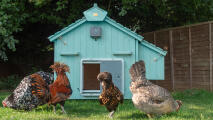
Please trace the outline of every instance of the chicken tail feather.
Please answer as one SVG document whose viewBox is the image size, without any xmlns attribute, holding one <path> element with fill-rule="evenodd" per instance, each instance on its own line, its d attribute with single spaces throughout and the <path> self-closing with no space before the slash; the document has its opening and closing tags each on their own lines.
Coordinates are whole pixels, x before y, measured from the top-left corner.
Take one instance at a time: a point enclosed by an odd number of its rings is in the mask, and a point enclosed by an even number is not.
<svg viewBox="0 0 213 120">
<path fill-rule="evenodd" d="M 47 84 L 42 78 L 39 74 L 33 74 L 30 76 L 32 80 L 31 82 L 32 88 L 32 94 L 36 96 L 40 99 L 45 99 L 46 101 L 48 97 L 49 99 L 49 89 Z"/>
<path fill-rule="evenodd" d="M 145 74 L 146 70 L 145 72 L 145 66 L 144 61 L 141 60 L 137 62 L 132 65 L 129 71 L 129 72 L 131 76 L 131 78 L 133 82 L 140 78 L 145 79 Z"/>
</svg>

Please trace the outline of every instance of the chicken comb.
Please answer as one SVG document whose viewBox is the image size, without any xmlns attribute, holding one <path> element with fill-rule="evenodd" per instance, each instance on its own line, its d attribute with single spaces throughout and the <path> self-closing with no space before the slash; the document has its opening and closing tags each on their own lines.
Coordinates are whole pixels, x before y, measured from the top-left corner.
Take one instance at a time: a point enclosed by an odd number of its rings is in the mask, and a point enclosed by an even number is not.
<svg viewBox="0 0 213 120">
<path fill-rule="evenodd" d="M 57 62 L 54 63 L 54 64 L 50 66 L 50 68 L 57 72 L 59 72 L 61 70 L 65 72 L 69 72 L 70 71 L 69 66 L 63 63 Z"/>
<path fill-rule="evenodd" d="M 60 65 L 60 63 L 59 62 L 55 62 L 54 64 L 49 67 L 54 71 L 58 70 L 57 69 Z"/>
<path fill-rule="evenodd" d="M 63 63 L 61 63 L 61 70 L 62 68 L 65 72 L 69 72 L 70 70 L 69 66 Z"/>
</svg>

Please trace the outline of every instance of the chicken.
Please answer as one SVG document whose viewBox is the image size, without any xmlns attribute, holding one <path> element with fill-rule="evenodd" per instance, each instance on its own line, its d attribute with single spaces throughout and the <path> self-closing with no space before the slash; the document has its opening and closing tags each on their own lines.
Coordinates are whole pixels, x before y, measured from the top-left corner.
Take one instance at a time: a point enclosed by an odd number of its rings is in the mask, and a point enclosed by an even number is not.
<svg viewBox="0 0 213 120">
<path fill-rule="evenodd" d="M 35 108 L 40 105 L 46 104 L 46 103 L 42 101 L 32 94 L 32 89 L 31 82 L 33 78 L 32 78 L 31 75 L 24 77 L 23 79 L 17 87 L 12 93 L 12 94 L 5 98 L 2 102 L 2 103 L 4 107 L 8 107 L 13 109 L 24 110 L 33 110 L 31 109 Z M 52 83 L 53 83 L 54 79 L 53 74 L 46 72 L 40 71 L 35 73 L 33 74 L 35 74 L 44 80 L 44 82 L 48 85 Z"/>
<path fill-rule="evenodd" d="M 103 89 L 103 90 L 99 97 L 99 101 L 101 105 L 105 105 L 105 106 L 110 113 L 109 112 L 109 117 L 112 118 L 115 111 L 116 111 L 116 107 L 117 108 L 119 103 L 123 103 L 123 95 L 117 87 L 113 84 L 112 79 L 112 75 L 108 72 L 101 72 L 97 77 L 97 78 L 100 82 Z"/>
<path fill-rule="evenodd" d="M 160 115 L 172 112 L 177 111 L 179 110 L 182 104 L 183 103 L 179 100 L 174 100 L 169 91 L 159 86 L 154 84 L 145 78 L 145 66 L 143 61 L 139 61 L 132 65 L 129 71 L 131 78 L 132 82 L 131 80 L 130 90 L 132 93 L 132 100 L 135 107 L 142 111 L 146 113 L 149 118 L 153 117 L 155 115 Z"/>
<path fill-rule="evenodd" d="M 49 103 L 47 104 L 49 105 L 53 105 L 53 110 L 55 114 L 55 108 L 58 103 L 60 104 L 61 108 L 63 113 L 67 113 L 66 112 L 64 109 L 64 105 L 66 100 L 71 96 L 72 92 L 72 90 L 69 81 L 68 77 L 67 77 L 65 72 L 69 72 L 69 67 L 65 64 L 57 62 L 49 67 L 53 69 L 53 71 L 55 71 L 57 75 L 57 76 L 56 80 L 51 84 L 50 85 L 46 84 L 46 83 L 41 77 L 36 74 L 31 75 L 31 76 L 33 79 L 31 83 L 32 87 L 32 94 L 33 94 L 37 97 L 43 102 Z"/>
</svg>

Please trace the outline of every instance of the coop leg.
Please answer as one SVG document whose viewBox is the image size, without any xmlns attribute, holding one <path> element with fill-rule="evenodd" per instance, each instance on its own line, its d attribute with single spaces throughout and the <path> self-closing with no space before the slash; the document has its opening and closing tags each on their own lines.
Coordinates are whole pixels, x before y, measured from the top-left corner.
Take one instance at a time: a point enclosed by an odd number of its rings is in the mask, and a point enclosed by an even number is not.
<svg viewBox="0 0 213 120">
<path fill-rule="evenodd" d="M 114 110 L 109 113 L 109 118 L 113 118 L 113 116 L 115 112 Z"/>
<path fill-rule="evenodd" d="M 66 114 L 67 114 L 65 110 L 64 111 L 64 106 L 62 105 L 60 105 L 63 113 Z"/>
</svg>

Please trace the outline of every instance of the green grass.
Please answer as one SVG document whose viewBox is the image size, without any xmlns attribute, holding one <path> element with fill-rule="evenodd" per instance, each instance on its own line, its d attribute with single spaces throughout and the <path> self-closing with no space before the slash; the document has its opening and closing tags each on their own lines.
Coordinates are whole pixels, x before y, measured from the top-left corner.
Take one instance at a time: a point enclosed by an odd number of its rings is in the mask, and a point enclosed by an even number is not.
<svg viewBox="0 0 213 120">
<path fill-rule="evenodd" d="M 65 109 L 68 114 L 65 115 L 61 113 L 60 107 L 58 105 L 57 109 L 56 114 L 53 113 L 52 108 L 45 105 L 31 111 L 19 111 L 7 108 L 3 108 L 1 104 L 0 107 L 0 119 L 3 120 L 86 120 L 97 120 L 110 119 L 107 117 L 108 113 L 104 106 L 100 106 L 97 100 L 69 100 L 66 102 Z M 179 99 L 183 101 L 183 105 L 180 111 L 176 113 L 172 113 L 167 115 L 165 115 L 158 117 L 153 118 L 153 120 L 213 120 L 213 93 L 202 90 L 190 90 L 182 92 L 177 92 L 173 94 L 175 98 L 175 99 Z M 131 101 L 132 100 L 125 100 L 123 105 L 119 106 L 117 111 L 114 115 L 114 119 L 121 119 L 119 120 L 128 119 L 133 119 L 131 120 L 140 119 L 146 120 L 148 119 L 146 115 L 135 108 L 134 107 Z M 9 93 L 3 92 L 5 93 L 0 93 L 0 103 Z"/>
</svg>

